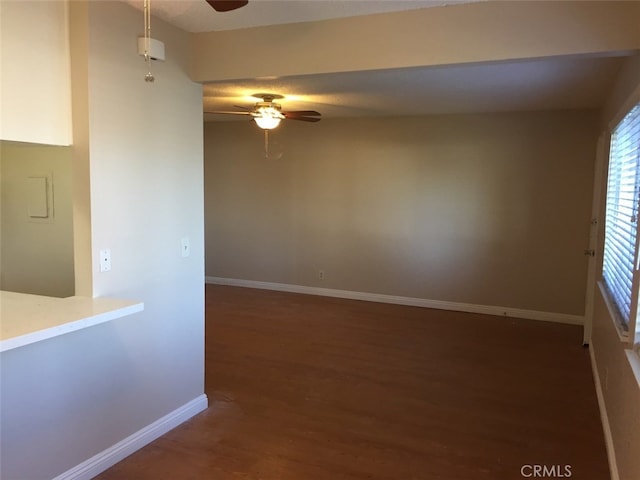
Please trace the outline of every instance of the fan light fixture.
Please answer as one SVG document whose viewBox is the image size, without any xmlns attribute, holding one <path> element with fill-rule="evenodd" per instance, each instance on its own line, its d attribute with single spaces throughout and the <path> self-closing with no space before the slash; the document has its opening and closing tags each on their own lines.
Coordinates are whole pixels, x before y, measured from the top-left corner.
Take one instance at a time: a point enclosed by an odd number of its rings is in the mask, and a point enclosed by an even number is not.
<svg viewBox="0 0 640 480">
<path fill-rule="evenodd" d="M 270 93 L 256 93 L 251 96 L 263 100 L 256 103 L 253 108 L 249 108 L 241 106 L 235 106 L 241 111 L 222 111 L 204 112 L 211 113 L 241 115 L 251 116 L 260 129 L 264 129 L 265 158 L 270 158 L 269 153 L 269 130 L 275 129 L 280 123 L 283 118 L 308 122 L 317 122 L 321 120 L 321 114 L 315 110 L 281 111 L 281 105 L 273 101 L 284 98 L 282 95 Z M 278 157 L 282 156 L 281 152 Z"/>
<path fill-rule="evenodd" d="M 286 117 L 276 108 L 272 107 L 261 107 L 254 115 L 254 120 L 259 127 L 266 130 L 270 130 L 275 128 L 279 125 L 281 120 Z"/>
</svg>

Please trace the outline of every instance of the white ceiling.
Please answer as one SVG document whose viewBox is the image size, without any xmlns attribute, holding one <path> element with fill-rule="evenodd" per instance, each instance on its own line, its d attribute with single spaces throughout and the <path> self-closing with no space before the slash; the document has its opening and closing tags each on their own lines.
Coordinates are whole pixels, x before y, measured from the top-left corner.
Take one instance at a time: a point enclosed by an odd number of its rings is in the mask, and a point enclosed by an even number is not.
<svg viewBox="0 0 640 480">
<path fill-rule="evenodd" d="M 551 58 L 517 62 L 397 69 L 378 71 L 322 74 L 297 77 L 235 80 L 204 85 L 204 110 L 235 110 L 234 105 L 249 107 L 258 100 L 250 95 L 256 93 L 274 93 L 286 96 L 280 102 L 284 110 L 319 110 L 324 118 L 333 117 L 411 115 L 589 108 L 601 106 L 620 67 L 623 57 L 601 57 Z M 319 20 L 358 15 L 364 15 L 474 1 L 360 0 L 250 0 L 248 5 L 235 11 L 223 13 L 214 11 L 204 0 L 151 0 L 152 14 L 187 31 L 196 32 L 244 28 L 256 26 Z M 242 116 L 205 114 L 206 121 L 227 121 L 247 118 Z M 123 0 L 138 8 L 142 8 L 143 0 Z"/>
</svg>

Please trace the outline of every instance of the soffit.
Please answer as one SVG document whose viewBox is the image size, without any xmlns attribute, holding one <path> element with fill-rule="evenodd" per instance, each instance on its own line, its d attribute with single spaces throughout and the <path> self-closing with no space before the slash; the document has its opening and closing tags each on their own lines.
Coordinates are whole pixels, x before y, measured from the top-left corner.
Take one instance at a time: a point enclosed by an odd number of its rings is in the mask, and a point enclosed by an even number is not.
<svg viewBox="0 0 640 480">
<path fill-rule="evenodd" d="M 552 58 L 528 61 L 382 70 L 376 71 L 323 74 L 281 78 L 256 79 L 204 84 L 204 111 L 233 110 L 235 105 L 250 106 L 256 101 L 250 94 L 262 92 L 277 93 L 286 96 L 281 102 L 284 110 L 319 110 L 325 118 L 336 117 L 415 115 L 598 108 L 603 104 L 625 57 L 589 57 L 585 58 Z M 237 120 L 234 116 L 206 114 L 206 121 Z"/>
</svg>

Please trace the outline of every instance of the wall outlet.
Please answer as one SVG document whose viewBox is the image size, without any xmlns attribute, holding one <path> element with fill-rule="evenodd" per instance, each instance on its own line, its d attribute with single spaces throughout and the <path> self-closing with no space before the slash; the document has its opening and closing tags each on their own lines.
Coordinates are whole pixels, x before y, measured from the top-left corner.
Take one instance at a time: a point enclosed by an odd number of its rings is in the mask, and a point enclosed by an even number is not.
<svg viewBox="0 0 640 480">
<path fill-rule="evenodd" d="M 100 272 L 106 272 L 111 270 L 111 253 L 110 249 L 102 249 L 99 251 L 100 261 Z"/>
<path fill-rule="evenodd" d="M 319 273 L 319 278 L 320 280 L 324 280 L 325 275 L 324 270 L 320 270 Z"/>
</svg>

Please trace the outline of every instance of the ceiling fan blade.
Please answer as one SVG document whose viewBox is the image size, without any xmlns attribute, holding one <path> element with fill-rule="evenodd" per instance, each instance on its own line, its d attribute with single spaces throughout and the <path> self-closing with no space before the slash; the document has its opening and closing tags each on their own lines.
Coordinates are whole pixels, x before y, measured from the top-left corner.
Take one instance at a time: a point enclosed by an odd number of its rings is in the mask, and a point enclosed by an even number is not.
<svg viewBox="0 0 640 480">
<path fill-rule="evenodd" d="M 292 118 L 302 116 L 321 116 L 320 112 L 308 110 L 306 111 L 290 111 L 282 112 L 283 115 L 287 118 Z"/>
<path fill-rule="evenodd" d="M 246 111 L 250 111 L 253 109 L 248 107 L 237 105 L 232 105 L 236 108 Z"/>
<path fill-rule="evenodd" d="M 310 122 L 318 122 L 322 119 L 318 117 L 294 116 L 292 117 L 287 116 L 284 117 L 289 120 L 294 120 Z"/>
<path fill-rule="evenodd" d="M 241 115 L 251 115 L 251 112 L 246 112 L 228 111 L 204 111 L 204 113 L 213 114 L 222 114 Z"/>
<path fill-rule="evenodd" d="M 212 6 L 216 11 L 221 12 L 226 12 L 238 9 L 248 4 L 248 0 L 206 0 L 208 4 Z"/>
</svg>

